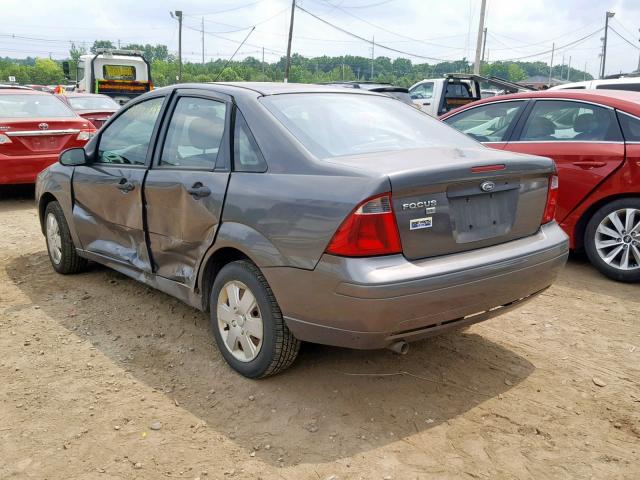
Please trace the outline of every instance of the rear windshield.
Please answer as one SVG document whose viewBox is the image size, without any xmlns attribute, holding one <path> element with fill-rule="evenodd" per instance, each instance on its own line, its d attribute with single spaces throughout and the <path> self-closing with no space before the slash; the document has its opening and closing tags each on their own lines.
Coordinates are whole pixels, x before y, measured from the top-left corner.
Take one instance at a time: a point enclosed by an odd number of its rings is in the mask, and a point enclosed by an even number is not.
<svg viewBox="0 0 640 480">
<path fill-rule="evenodd" d="M 261 99 L 270 112 L 313 154 L 319 158 L 436 146 L 479 147 L 478 143 L 445 124 L 412 107 L 389 97 L 346 93 L 311 93 L 307 94 L 288 94 L 268 96 Z"/>
<path fill-rule="evenodd" d="M 76 110 L 99 110 L 103 109 L 116 110 L 120 108 L 119 104 L 109 97 L 105 96 L 90 96 L 85 97 L 67 97 L 67 99 L 72 108 Z"/>
<path fill-rule="evenodd" d="M 13 118 L 38 118 L 42 117 L 51 118 L 61 118 L 76 117 L 75 113 L 65 105 L 62 101 L 50 94 L 43 95 L 39 94 L 4 94 L 0 96 L 0 118 L 4 117 Z"/>
</svg>

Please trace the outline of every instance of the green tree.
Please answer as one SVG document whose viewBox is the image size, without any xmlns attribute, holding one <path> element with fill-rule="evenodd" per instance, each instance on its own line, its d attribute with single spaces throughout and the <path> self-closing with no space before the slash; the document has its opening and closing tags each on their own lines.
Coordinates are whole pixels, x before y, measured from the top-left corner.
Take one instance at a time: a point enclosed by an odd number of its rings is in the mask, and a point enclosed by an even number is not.
<svg viewBox="0 0 640 480">
<path fill-rule="evenodd" d="M 114 49 L 116 48 L 114 44 L 109 40 L 95 40 L 90 50 L 92 54 L 96 54 L 98 49 L 105 48 Z"/>
</svg>

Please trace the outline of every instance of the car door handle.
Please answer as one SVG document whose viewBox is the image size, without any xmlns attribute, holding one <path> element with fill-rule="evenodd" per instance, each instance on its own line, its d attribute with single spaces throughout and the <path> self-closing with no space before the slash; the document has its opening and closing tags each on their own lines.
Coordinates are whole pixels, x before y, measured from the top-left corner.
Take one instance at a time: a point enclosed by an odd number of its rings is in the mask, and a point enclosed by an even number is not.
<svg viewBox="0 0 640 480">
<path fill-rule="evenodd" d="M 117 188 L 121 190 L 121 191 L 128 192 L 134 190 L 135 186 L 133 183 L 129 182 L 126 178 L 122 178 L 119 182 L 117 186 Z"/>
<path fill-rule="evenodd" d="M 187 189 L 187 192 L 196 198 L 202 198 L 211 195 L 211 190 L 206 186 L 199 182 L 196 182 L 193 186 Z"/>
<path fill-rule="evenodd" d="M 577 161 L 572 163 L 575 165 L 583 169 L 587 169 L 600 168 L 606 166 L 606 162 L 598 161 Z"/>
</svg>

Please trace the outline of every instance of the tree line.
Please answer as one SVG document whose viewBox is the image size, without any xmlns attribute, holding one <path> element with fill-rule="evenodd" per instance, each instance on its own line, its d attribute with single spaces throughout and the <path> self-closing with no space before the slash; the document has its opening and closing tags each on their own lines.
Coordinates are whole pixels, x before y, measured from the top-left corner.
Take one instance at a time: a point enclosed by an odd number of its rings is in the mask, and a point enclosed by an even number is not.
<svg viewBox="0 0 640 480">
<path fill-rule="evenodd" d="M 289 81 L 297 83 L 315 83 L 356 80 L 382 82 L 408 87 L 424 78 L 437 78 L 452 72 L 471 73 L 472 65 L 465 57 L 460 60 L 434 64 L 414 63 L 409 59 L 379 56 L 373 60 L 360 56 L 325 56 L 308 58 L 298 54 L 292 55 Z M 286 58 L 282 57 L 275 63 L 264 62 L 252 56 L 238 61 L 216 60 L 203 63 L 183 62 L 181 82 L 242 81 L 283 81 Z M 45 58 L 16 59 L 5 57 L 0 59 L 0 83 L 8 81 L 8 76 L 14 76 L 19 84 L 64 84 L 69 82 L 64 77 L 61 62 Z M 176 83 L 178 72 L 178 62 L 176 56 L 170 53 L 166 45 L 129 44 L 121 46 L 123 49 L 140 50 L 150 63 L 153 82 L 157 87 Z M 498 62 L 482 65 L 482 75 L 495 76 L 517 82 L 535 75 L 549 76 L 549 66 L 543 62 Z M 82 46 L 71 45 L 69 56 L 72 76 L 80 56 L 89 52 L 94 53 L 100 48 L 118 48 L 110 40 L 96 40 L 88 51 Z M 582 70 L 555 65 L 551 76 L 568 78 L 571 82 L 594 78 Z"/>
</svg>

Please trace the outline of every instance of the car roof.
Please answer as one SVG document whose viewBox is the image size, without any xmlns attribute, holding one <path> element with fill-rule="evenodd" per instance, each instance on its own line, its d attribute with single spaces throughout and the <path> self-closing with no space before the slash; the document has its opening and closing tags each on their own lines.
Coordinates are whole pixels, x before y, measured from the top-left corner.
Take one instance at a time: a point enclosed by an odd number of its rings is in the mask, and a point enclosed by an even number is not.
<svg viewBox="0 0 640 480">
<path fill-rule="evenodd" d="M 640 114 L 640 92 L 617 90 L 608 90 L 604 89 L 590 90 L 550 90 L 526 92 L 495 96 L 473 102 L 462 107 L 448 112 L 442 117 L 447 117 L 453 114 L 481 104 L 520 99 L 561 99 L 578 100 L 596 103 L 631 112 L 637 115 Z"/>
<path fill-rule="evenodd" d="M 0 86 L 0 94 L 17 94 L 15 93 L 34 95 L 52 95 L 49 93 L 32 89 L 27 87 L 11 86 L 5 87 L 7 86 Z"/>
<path fill-rule="evenodd" d="M 238 94 L 250 94 L 263 96 L 298 93 L 336 93 L 347 94 L 376 95 L 365 90 L 353 89 L 346 89 L 342 87 L 327 85 L 292 83 L 270 82 L 214 82 L 206 83 L 178 84 L 163 88 L 173 89 L 178 88 L 194 88 L 208 90 L 217 91 L 231 95 Z"/>
</svg>

